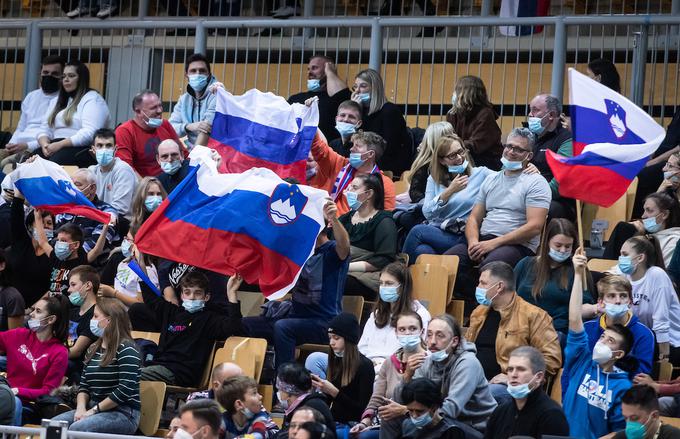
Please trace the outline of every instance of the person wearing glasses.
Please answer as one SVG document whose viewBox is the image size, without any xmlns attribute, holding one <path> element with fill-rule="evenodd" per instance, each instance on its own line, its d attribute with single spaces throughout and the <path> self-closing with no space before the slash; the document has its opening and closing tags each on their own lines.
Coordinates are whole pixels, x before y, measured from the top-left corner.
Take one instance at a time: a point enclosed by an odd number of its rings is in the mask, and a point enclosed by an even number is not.
<svg viewBox="0 0 680 439">
<path fill-rule="evenodd" d="M 481 266 L 494 261 L 503 261 L 514 267 L 523 257 L 535 255 L 552 197 L 548 182 L 540 174 L 524 172 L 533 157 L 535 137 L 527 128 L 515 128 L 508 135 L 501 160 L 503 164 L 503 170 L 488 176 L 482 184 L 464 228 L 466 241 L 452 247 L 445 253 L 459 256 L 459 268 L 454 291 L 471 299 L 475 297 L 474 287 L 478 282 L 478 273 L 474 266 Z"/>
<path fill-rule="evenodd" d="M 435 148 L 435 159 L 432 160 L 423 203 L 423 214 L 428 222 L 413 227 L 407 236 L 403 249 L 409 256 L 409 262 L 414 264 L 419 254 L 441 254 L 457 244 L 465 242 L 464 227 L 483 182 L 493 171 L 483 166 L 475 167 L 470 155 L 470 151 L 465 147 L 462 139 L 454 134 L 442 136 Z"/>
</svg>

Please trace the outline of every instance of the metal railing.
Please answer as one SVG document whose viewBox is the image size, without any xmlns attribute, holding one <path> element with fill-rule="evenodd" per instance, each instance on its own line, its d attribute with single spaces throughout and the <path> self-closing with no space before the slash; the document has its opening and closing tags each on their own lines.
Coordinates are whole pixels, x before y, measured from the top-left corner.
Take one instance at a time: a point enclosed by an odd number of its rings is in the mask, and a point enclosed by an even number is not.
<svg viewBox="0 0 680 439">
<path fill-rule="evenodd" d="M 29 439 L 45 439 L 49 436 L 46 434 L 49 427 L 45 426 L 39 427 L 26 427 L 0 426 L 0 439 L 12 439 L 16 438 Z M 64 430 L 59 437 L 62 439 L 153 439 L 143 436 L 121 435 L 72 431 Z M 45 419 L 43 422 L 46 423 Z"/>
<path fill-rule="evenodd" d="M 478 17 L 384 17 L 342 19 L 320 17 L 283 20 L 263 19 L 180 19 L 44 20 L 0 20 L 0 68 L 2 104 L 0 128 L 10 130 L 17 123 L 22 95 L 37 87 L 41 57 L 58 52 L 70 58 L 79 58 L 90 66 L 93 87 L 106 98 L 116 124 L 131 117 L 130 103 L 133 95 L 143 88 L 158 89 L 168 113 L 185 88 L 184 61 L 193 52 L 204 52 L 211 61 L 213 73 L 232 93 L 239 94 L 254 87 L 288 97 L 306 88 L 306 65 L 312 53 L 324 53 L 336 59 L 339 74 L 352 86 L 356 73 L 367 67 L 378 69 L 383 76 L 387 98 L 402 108 L 409 125 L 423 127 L 442 118 L 449 109 L 454 84 L 461 75 L 472 74 L 482 78 L 501 118 L 500 122 L 504 133 L 524 120 L 528 101 L 538 92 L 547 91 L 564 98 L 566 68 L 571 66 L 585 72 L 588 60 L 600 57 L 612 59 L 618 66 L 624 93 L 643 106 L 662 123 L 673 114 L 677 107 L 680 64 L 678 57 L 678 36 L 679 16 L 657 15 L 653 16 L 573 16 L 520 18 Z M 521 37 L 509 36 L 507 26 L 520 26 L 533 32 Z M 425 38 L 417 36 L 428 28 L 438 31 L 435 37 Z"/>
</svg>

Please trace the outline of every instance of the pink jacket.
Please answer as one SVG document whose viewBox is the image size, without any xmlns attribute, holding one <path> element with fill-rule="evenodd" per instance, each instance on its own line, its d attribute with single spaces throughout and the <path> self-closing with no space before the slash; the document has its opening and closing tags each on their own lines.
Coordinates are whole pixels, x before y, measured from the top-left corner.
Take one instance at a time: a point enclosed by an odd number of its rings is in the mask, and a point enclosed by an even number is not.
<svg viewBox="0 0 680 439">
<path fill-rule="evenodd" d="M 35 400 L 40 396 L 48 394 L 51 390 L 59 386 L 67 370 L 68 350 L 56 337 L 42 343 L 33 332 L 25 328 L 19 328 L 0 333 L 0 352 L 5 352 L 7 357 L 7 378 L 11 387 L 18 387 L 18 396 L 24 400 Z"/>
</svg>

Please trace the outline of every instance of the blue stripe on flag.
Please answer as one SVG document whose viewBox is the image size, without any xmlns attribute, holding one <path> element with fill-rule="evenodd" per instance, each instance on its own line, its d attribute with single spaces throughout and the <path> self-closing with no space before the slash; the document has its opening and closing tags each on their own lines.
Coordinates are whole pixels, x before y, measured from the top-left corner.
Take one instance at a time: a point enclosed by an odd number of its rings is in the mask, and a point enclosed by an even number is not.
<svg viewBox="0 0 680 439">
<path fill-rule="evenodd" d="M 592 152 L 586 152 L 577 156 L 564 159 L 562 163 L 571 165 L 594 166 L 600 166 L 612 170 L 625 178 L 632 181 L 637 175 L 647 162 L 648 158 L 645 158 L 637 161 L 629 162 L 620 162 L 599 155 Z"/>
<path fill-rule="evenodd" d="M 260 124 L 250 120 L 217 112 L 213 121 L 211 137 L 222 144 L 233 148 L 241 153 L 260 159 L 283 165 L 287 165 L 306 159 L 317 128 L 313 126 L 304 126 L 299 134 L 273 127 Z"/>
<path fill-rule="evenodd" d="M 633 145 L 646 143 L 640 136 L 628 129 L 624 135 L 620 138 L 615 135 L 607 114 L 590 108 L 573 105 L 571 107 L 571 115 L 574 127 L 574 141 L 587 145 L 594 143 L 611 143 L 621 145 Z M 635 115 L 628 115 L 628 117 L 635 117 Z"/>
<path fill-rule="evenodd" d="M 94 208 L 94 205 L 80 192 L 73 187 L 72 183 L 64 180 L 59 180 L 59 183 L 49 176 L 39 177 L 20 178 L 16 180 L 15 185 L 24 196 L 33 206 L 76 204 Z"/>
</svg>

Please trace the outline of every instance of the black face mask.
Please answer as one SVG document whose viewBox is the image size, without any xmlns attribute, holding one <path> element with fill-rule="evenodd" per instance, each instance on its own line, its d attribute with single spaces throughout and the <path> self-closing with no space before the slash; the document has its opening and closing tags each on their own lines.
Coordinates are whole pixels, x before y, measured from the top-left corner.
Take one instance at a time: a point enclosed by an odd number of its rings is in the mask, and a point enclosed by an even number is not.
<svg viewBox="0 0 680 439">
<path fill-rule="evenodd" d="M 60 79 L 49 75 L 46 76 L 41 76 L 41 89 L 47 94 L 51 94 L 59 91 Z"/>
</svg>

